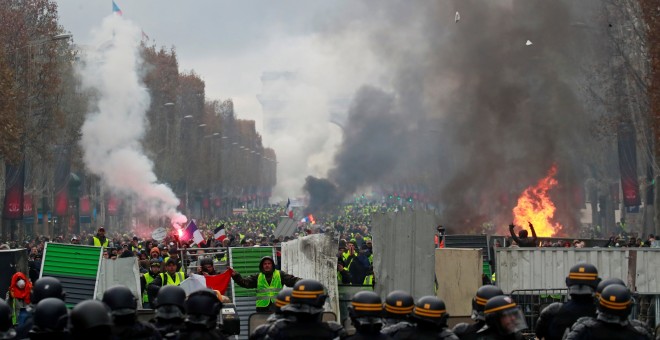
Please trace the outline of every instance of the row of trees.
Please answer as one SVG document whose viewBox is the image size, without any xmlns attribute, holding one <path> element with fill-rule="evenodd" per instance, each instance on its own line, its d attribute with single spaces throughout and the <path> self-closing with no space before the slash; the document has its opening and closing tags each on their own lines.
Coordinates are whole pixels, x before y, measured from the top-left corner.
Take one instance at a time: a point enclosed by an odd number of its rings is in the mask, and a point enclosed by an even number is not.
<svg viewBox="0 0 660 340">
<path fill-rule="evenodd" d="M 48 212 L 59 215 L 57 224 L 54 219 L 42 218 L 40 223 L 27 224 L 27 231 L 50 234 L 78 230 L 80 203 L 84 201 L 84 214 L 95 210 L 97 218 L 91 223 L 124 226 L 150 223 L 133 213 L 132 204 L 126 201 L 118 206 L 107 207 L 118 202 L 102 185 L 100 179 L 87 172 L 82 161 L 82 153 L 79 143 L 81 126 L 90 103 L 91 95 L 81 90 L 74 71 L 80 53 L 72 39 L 59 24 L 56 4 L 49 0 L 0 0 L 0 136 L 0 169 L 4 174 L 5 165 L 26 165 L 25 194 L 34 207 L 24 221 L 38 221 L 40 214 Z M 276 156 L 274 150 L 264 147 L 253 121 L 237 119 L 232 100 L 219 101 L 206 99 L 204 81 L 195 72 L 180 72 L 175 50 L 148 46 L 144 42 L 141 48 L 144 61 L 144 82 L 151 95 L 151 105 L 147 113 L 148 131 L 142 142 L 145 152 L 153 160 L 156 174 L 161 182 L 168 183 L 182 200 L 181 210 L 197 217 L 222 214 L 239 205 L 260 205 L 266 202 L 275 183 Z M 27 223 L 4 220 L 3 236 L 26 230 L 17 227 Z M 67 198 L 64 210 L 57 208 L 60 196 Z"/>
</svg>

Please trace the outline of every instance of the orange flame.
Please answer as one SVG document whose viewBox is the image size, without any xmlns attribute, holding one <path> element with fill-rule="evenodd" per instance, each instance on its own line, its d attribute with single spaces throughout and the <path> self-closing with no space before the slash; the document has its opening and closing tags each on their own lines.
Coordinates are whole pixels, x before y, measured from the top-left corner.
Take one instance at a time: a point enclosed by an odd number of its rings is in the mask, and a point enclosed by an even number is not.
<svg viewBox="0 0 660 340">
<path fill-rule="evenodd" d="M 523 228 L 527 227 L 529 221 L 532 223 L 538 237 L 549 237 L 557 235 L 564 227 L 560 224 L 551 222 L 553 218 L 556 208 L 554 203 L 550 199 L 547 192 L 559 183 L 554 177 L 557 172 L 557 168 L 554 164 L 550 169 L 547 176 L 541 179 L 535 186 L 531 186 L 524 190 L 518 200 L 517 206 L 513 209 L 514 220 L 514 224 Z"/>
</svg>

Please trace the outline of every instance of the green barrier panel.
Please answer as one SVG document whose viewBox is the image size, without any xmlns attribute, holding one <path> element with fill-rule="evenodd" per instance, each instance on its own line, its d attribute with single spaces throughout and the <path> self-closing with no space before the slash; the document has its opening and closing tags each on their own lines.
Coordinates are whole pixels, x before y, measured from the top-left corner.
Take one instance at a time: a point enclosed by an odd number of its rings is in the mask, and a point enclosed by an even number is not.
<svg viewBox="0 0 660 340">
<path fill-rule="evenodd" d="M 94 298 L 96 293 L 97 279 L 101 259 L 102 247 L 98 247 L 77 245 L 53 243 L 48 242 L 45 248 L 40 277 L 51 276 L 59 279 L 66 294 L 65 302 L 70 306 L 82 301 Z"/>
<path fill-rule="evenodd" d="M 230 264 L 232 268 L 240 273 L 244 277 L 259 273 L 259 263 L 262 257 L 267 256 L 274 257 L 273 248 L 271 247 L 249 247 L 243 248 L 237 247 L 235 248 L 230 248 Z M 232 289 L 234 297 L 252 297 L 256 296 L 256 289 L 246 289 L 236 285 L 232 280 Z"/>
</svg>

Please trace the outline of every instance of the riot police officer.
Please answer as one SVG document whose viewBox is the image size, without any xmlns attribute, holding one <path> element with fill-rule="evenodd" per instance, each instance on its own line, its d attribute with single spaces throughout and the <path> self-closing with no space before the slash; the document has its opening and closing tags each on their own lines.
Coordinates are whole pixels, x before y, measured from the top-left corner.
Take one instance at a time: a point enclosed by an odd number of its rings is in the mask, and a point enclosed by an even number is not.
<svg viewBox="0 0 660 340">
<path fill-rule="evenodd" d="M 447 320 L 449 316 L 446 311 L 445 303 L 440 299 L 434 296 L 424 296 L 418 300 L 413 311 L 412 317 L 415 322 L 414 327 L 401 327 L 387 334 L 394 339 L 439 339 L 458 340 L 458 338 L 452 331 L 447 328 Z"/>
<path fill-rule="evenodd" d="M 356 330 L 355 334 L 346 338 L 353 340 L 376 339 L 388 339 L 391 338 L 381 333 L 381 329 L 383 325 L 382 314 L 383 308 L 381 299 L 377 294 L 371 291 L 360 291 L 354 295 L 348 308 L 349 316 L 352 323 Z"/>
<path fill-rule="evenodd" d="M 610 284 L 604 288 L 598 300 L 598 310 L 596 318 L 588 317 L 580 318 L 571 328 L 566 338 L 569 340 L 592 339 L 601 339 L 605 340 L 614 339 L 624 339 L 628 340 L 647 339 L 651 339 L 651 336 L 645 328 L 641 326 L 636 327 L 628 321 L 628 317 L 632 309 L 633 302 L 630 292 L 625 286 L 617 284 Z"/>
<path fill-rule="evenodd" d="M 487 327 L 484 327 L 477 332 L 477 340 L 523 340 L 524 338 L 520 331 L 527 328 L 522 312 L 515 302 L 508 296 L 501 295 L 490 298 L 484 307 L 484 313 Z"/>
<path fill-rule="evenodd" d="M 489 299 L 495 296 L 504 295 L 503 291 L 499 287 L 492 285 L 484 285 L 478 289 L 475 296 L 472 300 L 472 312 L 471 317 L 475 322 L 471 324 L 465 323 L 458 323 L 453 329 L 453 331 L 460 340 L 471 340 L 476 339 L 477 331 L 484 327 L 486 323 L 485 322 L 484 307 Z"/>
<path fill-rule="evenodd" d="M 218 315 L 222 307 L 222 303 L 218 298 L 217 294 L 212 290 L 208 289 L 204 289 L 191 293 L 186 300 L 185 304 L 187 317 L 186 316 L 184 330 L 181 331 L 181 339 L 208 339 L 210 340 L 225 339 L 218 328 Z"/>
<path fill-rule="evenodd" d="M 293 317 L 278 320 L 271 326 L 266 338 L 275 340 L 282 339 L 332 339 L 345 336 L 343 328 L 337 322 L 322 322 L 323 307 L 327 298 L 324 286 L 320 282 L 310 279 L 304 279 L 295 283 L 293 290 L 290 304 L 281 308 L 282 312 Z"/>
<path fill-rule="evenodd" d="M 625 282 L 622 280 L 618 278 L 610 278 L 608 279 L 602 280 L 598 285 L 596 289 L 595 295 L 596 301 L 596 305 L 598 305 L 598 300 L 604 288 L 612 284 L 618 284 L 624 286 L 625 286 Z"/>
<path fill-rule="evenodd" d="M 99 340 L 108 340 L 112 339 L 112 321 L 106 306 L 103 302 L 96 300 L 86 300 L 77 304 L 72 310 L 70 316 L 71 331 L 72 339 L 77 340 L 86 340 L 90 339 Z"/>
<path fill-rule="evenodd" d="M 250 338 L 255 340 L 260 339 L 264 339 L 268 332 L 271 325 L 278 320 L 287 317 L 286 314 L 281 311 L 281 308 L 291 303 L 291 297 L 293 289 L 288 287 L 284 287 L 278 294 L 276 297 L 275 306 L 275 310 L 274 314 L 270 315 L 264 324 L 258 326 L 250 336 Z"/>
<path fill-rule="evenodd" d="M 384 326 L 381 333 L 388 334 L 398 331 L 403 328 L 410 328 L 414 326 L 410 321 L 413 310 L 415 305 L 413 297 L 407 292 L 399 290 L 395 290 L 388 294 L 385 300 L 384 308 L 385 312 L 384 321 Z"/>
<path fill-rule="evenodd" d="M 535 331 L 536 335 L 539 339 L 554 340 L 560 340 L 573 323 L 581 317 L 589 316 L 594 318 L 596 311 L 596 307 L 593 297 L 597 287 L 601 280 L 598 276 L 598 272 L 595 266 L 587 263 L 583 263 L 572 266 L 566 279 L 566 283 L 570 297 L 569 301 L 565 303 L 554 303 L 543 309 L 540 314 Z"/>
<path fill-rule="evenodd" d="M 185 312 L 185 306 L 186 294 L 183 288 L 171 285 L 167 285 L 160 289 L 155 300 L 156 311 L 156 315 L 152 322 L 163 338 L 168 339 L 179 339 L 180 331 L 184 328 Z"/>
<path fill-rule="evenodd" d="M 33 314 L 34 327 L 29 333 L 29 338 L 33 340 L 50 339 L 54 340 L 69 339 L 70 335 L 67 329 L 69 317 L 68 316 L 68 311 L 64 301 L 57 298 L 50 297 L 41 300 L 35 307 Z"/>
<path fill-rule="evenodd" d="M 106 290 L 103 295 L 102 301 L 110 308 L 114 326 L 112 330 L 114 336 L 119 339 L 161 339 L 160 334 L 152 325 L 138 321 L 137 318 L 137 298 L 130 289 L 124 286 L 115 286 Z"/>
<path fill-rule="evenodd" d="M 19 325 L 16 329 L 17 334 L 17 338 L 21 339 L 27 337 L 29 332 L 33 327 L 33 317 L 35 306 L 42 300 L 46 298 L 56 298 L 64 301 L 65 295 L 61 283 L 57 278 L 51 277 L 42 277 L 35 282 L 32 288 L 30 305 L 27 306 L 27 316 L 23 324 Z"/>
<path fill-rule="evenodd" d="M 10 307 L 4 300 L 0 299 L 0 339 L 17 339 L 16 335 L 18 335 L 13 327 L 12 316 L 12 312 Z"/>
</svg>

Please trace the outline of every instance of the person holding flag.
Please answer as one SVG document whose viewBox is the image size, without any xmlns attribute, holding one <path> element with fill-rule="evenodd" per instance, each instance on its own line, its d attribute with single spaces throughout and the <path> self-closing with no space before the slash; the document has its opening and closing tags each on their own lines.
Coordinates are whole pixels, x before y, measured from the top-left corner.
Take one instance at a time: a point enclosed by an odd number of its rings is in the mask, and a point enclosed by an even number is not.
<svg viewBox="0 0 660 340">
<path fill-rule="evenodd" d="M 257 288 L 256 312 L 260 313 L 274 313 L 276 309 L 275 303 L 277 295 L 284 285 L 292 288 L 301 278 L 296 277 L 274 268 L 274 261 L 272 257 L 266 256 L 261 259 L 259 266 L 259 273 L 244 278 L 236 271 L 229 267 L 227 268 L 233 270 L 232 278 L 236 284 L 244 288 L 252 289 Z"/>
</svg>

